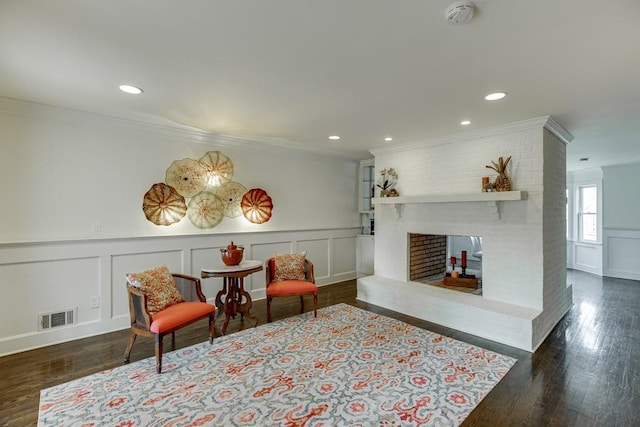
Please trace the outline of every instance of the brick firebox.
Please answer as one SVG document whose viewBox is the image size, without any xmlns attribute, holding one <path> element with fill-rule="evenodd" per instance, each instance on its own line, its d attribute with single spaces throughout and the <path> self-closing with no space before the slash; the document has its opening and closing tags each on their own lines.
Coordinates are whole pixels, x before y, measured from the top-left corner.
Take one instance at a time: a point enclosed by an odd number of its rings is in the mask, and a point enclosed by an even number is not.
<svg viewBox="0 0 640 427">
<path fill-rule="evenodd" d="M 446 267 L 447 241 L 447 235 L 439 235 L 419 234 L 409 233 L 409 280 L 414 281 L 426 278 L 431 276 L 444 274 Z"/>
</svg>

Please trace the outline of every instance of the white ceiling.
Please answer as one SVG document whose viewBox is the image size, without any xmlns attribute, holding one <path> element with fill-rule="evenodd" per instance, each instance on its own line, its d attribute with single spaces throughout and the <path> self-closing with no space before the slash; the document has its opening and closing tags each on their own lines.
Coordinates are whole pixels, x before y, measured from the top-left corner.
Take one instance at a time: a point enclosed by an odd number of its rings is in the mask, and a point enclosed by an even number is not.
<svg viewBox="0 0 640 427">
<path fill-rule="evenodd" d="M 427 0 L 0 0 L 0 96 L 135 119 L 178 123 L 222 135 L 257 138 L 285 144 L 338 151 L 349 157 L 369 158 L 368 149 L 418 141 L 550 114 L 576 138 L 568 147 L 568 170 L 640 161 L 640 2 L 632 0 L 476 0 L 477 9 L 473 20 L 465 25 L 448 25 L 443 12 L 453 1 Z M 122 83 L 138 85 L 146 91 L 140 96 L 125 95 L 116 89 Z M 483 95 L 498 90 L 509 92 L 505 100 L 488 103 Z M 328 135 L 342 135 L 341 141 L 328 141 Z M 470 127 L 459 126 L 462 119 L 472 120 Z M 578 163 L 579 157 L 589 157 L 589 162 Z M 395 139 L 390 143 L 382 140 L 389 135 Z"/>
</svg>

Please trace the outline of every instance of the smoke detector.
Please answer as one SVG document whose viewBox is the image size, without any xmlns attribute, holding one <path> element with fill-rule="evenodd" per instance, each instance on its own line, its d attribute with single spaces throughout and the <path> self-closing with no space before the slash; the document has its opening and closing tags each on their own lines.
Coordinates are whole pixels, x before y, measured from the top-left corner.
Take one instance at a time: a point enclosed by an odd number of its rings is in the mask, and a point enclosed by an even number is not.
<svg viewBox="0 0 640 427">
<path fill-rule="evenodd" d="M 473 17 L 474 12 L 476 5 L 471 1 L 461 1 L 454 3 L 447 8 L 445 14 L 447 21 L 452 24 L 464 24 L 470 21 Z"/>
</svg>

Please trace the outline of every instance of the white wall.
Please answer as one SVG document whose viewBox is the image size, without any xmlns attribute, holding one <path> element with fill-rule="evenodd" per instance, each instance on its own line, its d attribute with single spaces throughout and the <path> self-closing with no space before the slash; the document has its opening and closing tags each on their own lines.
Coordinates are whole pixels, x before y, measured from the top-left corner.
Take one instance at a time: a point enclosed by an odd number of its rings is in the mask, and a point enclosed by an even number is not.
<svg viewBox="0 0 640 427">
<path fill-rule="evenodd" d="M 0 355 L 129 326 L 122 274 L 166 263 L 171 269 L 198 275 L 201 267 L 219 259 L 219 248 L 233 240 L 247 247 L 247 257 L 264 260 L 275 251 L 285 252 L 307 250 L 316 267 L 316 276 L 320 285 L 355 278 L 355 237 L 361 229 L 357 205 L 357 161 L 250 141 L 216 137 L 197 130 L 147 124 L 12 100 L 0 99 L 0 179 L 3 183 L 0 240 Z M 232 159 L 235 167 L 234 180 L 249 188 L 261 187 L 273 198 L 274 208 L 271 220 L 261 225 L 251 224 L 242 217 L 225 219 L 214 229 L 199 230 L 186 218 L 168 227 L 157 226 L 146 220 L 141 208 L 144 193 L 155 183 L 164 181 L 166 170 L 174 160 L 199 157 L 211 150 L 219 150 Z M 43 333 L 37 331 L 37 313 L 78 307 L 79 325 Z M 256 298 L 264 296 L 264 280 L 261 273 L 253 276 L 249 287 Z M 217 279 L 207 279 L 206 295 L 213 298 Z M 90 298 L 100 296 L 99 309 L 89 309 Z M 93 233 L 93 224 L 100 224 L 101 232 Z"/>
<path fill-rule="evenodd" d="M 640 209 L 640 164 L 634 163 L 588 169 L 567 174 L 567 187 L 570 193 L 570 234 L 567 242 L 568 258 L 568 267 L 600 275 L 621 278 L 640 280 L 640 217 L 638 213 Z M 583 185 L 597 185 L 599 194 L 599 239 L 595 242 L 583 242 L 578 239 L 577 221 L 575 215 L 578 198 L 578 188 Z"/>
<path fill-rule="evenodd" d="M 543 312 L 535 321 L 533 329 L 533 342 L 536 346 L 541 343 L 571 307 L 572 303 L 572 287 L 567 287 L 566 272 L 567 267 L 566 259 L 566 145 L 545 128 L 543 139 L 543 175 L 542 246 L 543 260 L 541 264 L 543 271 L 543 286 L 542 290 Z"/>
<path fill-rule="evenodd" d="M 628 230 L 640 230 L 640 163 L 602 167 L 603 185 L 603 227 L 607 229 Z"/>
<path fill-rule="evenodd" d="M 640 280 L 640 227 L 640 167 L 639 163 L 603 167 L 603 211 L 603 274 L 607 276 Z"/>
<path fill-rule="evenodd" d="M 206 133 L 144 124 L 38 105 L 0 99 L 0 178 L 3 183 L 2 198 L 3 210 L 0 225 L 0 242 L 37 241 L 83 238 L 213 233 L 359 226 L 359 216 L 355 214 L 358 165 L 356 161 L 247 141 L 219 138 Z M 203 231 L 193 226 L 185 216 L 180 222 L 167 227 L 157 226 L 146 220 L 141 209 L 144 194 L 155 183 L 164 181 L 166 170 L 174 160 L 186 158 L 198 159 L 208 151 L 218 150 L 232 159 L 236 170 L 233 179 L 249 189 L 259 187 L 267 191 L 274 201 L 273 219 L 261 225 L 251 224 L 242 217 L 225 219 L 215 228 Z M 100 223 L 102 231 L 98 236 L 92 233 L 93 223 Z"/>
</svg>

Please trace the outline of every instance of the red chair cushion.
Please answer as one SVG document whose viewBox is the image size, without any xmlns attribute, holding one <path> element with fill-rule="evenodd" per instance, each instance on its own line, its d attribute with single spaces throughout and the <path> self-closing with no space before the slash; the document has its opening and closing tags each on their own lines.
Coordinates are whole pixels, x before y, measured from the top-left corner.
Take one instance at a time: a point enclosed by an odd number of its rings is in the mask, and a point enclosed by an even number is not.
<svg viewBox="0 0 640 427">
<path fill-rule="evenodd" d="M 151 317 L 152 321 L 150 328 L 151 332 L 156 333 L 162 333 L 181 326 L 194 320 L 208 315 L 214 312 L 216 308 L 211 304 L 200 302 L 183 302 L 168 307 L 163 310 L 158 312 Z"/>
<path fill-rule="evenodd" d="M 300 294 L 307 293 L 311 294 L 317 292 L 317 288 L 315 284 L 310 282 L 298 280 L 284 280 L 286 281 L 273 282 L 269 284 L 266 290 L 266 294 L 271 297 L 292 294 Z"/>
</svg>

